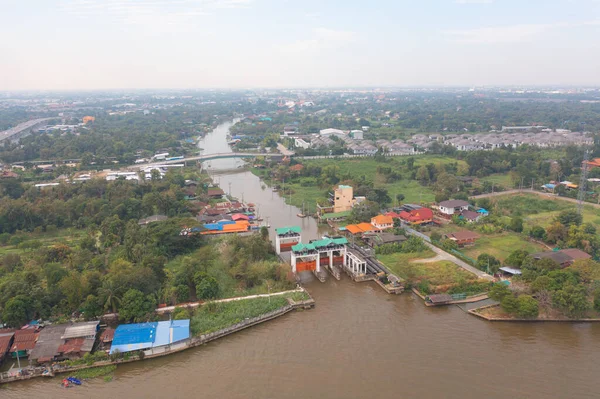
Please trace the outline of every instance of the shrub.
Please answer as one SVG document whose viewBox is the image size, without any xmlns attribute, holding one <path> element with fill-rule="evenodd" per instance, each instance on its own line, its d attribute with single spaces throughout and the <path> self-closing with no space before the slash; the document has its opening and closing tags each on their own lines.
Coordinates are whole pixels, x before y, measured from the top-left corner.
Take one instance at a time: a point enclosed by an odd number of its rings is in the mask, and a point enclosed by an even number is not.
<svg viewBox="0 0 600 399">
<path fill-rule="evenodd" d="M 536 318 L 539 313 L 539 306 L 537 301 L 531 296 L 527 295 L 523 295 L 518 298 L 518 304 L 517 315 L 524 318 Z"/>
<path fill-rule="evenodd" d="M 501 302 L 501 306 L 504 311 L 510 314 L 512 314 L 516 313 L 519 307 L 519 304 L 517 299 L 511 294 L 504 297 Z"/>
</svg>

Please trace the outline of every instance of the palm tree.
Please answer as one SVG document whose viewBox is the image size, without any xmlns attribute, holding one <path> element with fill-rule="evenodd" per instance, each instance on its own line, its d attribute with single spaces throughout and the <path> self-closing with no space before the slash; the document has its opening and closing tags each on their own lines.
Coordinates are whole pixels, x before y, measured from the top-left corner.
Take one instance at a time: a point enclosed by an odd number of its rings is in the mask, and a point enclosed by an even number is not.
<svg viewBox="0 0 600 399">
<path fill-rule="evenodd" d="M 118 289 L 115 285 L 111 280 L 106 280 L 103 284 L 99 291 L 100 294 L 103 298 L 104 306 L 104 310 L 111 309 L 113 313 L 116 313 L 119 304 L 120 306 L 121 300 L 118 294 Z"/>
</svg>

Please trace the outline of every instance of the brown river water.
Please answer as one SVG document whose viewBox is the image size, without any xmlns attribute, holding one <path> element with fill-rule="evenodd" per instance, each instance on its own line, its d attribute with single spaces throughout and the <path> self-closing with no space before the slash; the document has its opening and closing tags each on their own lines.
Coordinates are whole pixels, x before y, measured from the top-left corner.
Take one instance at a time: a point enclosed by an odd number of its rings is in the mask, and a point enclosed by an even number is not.
<svg viewBox="0 0 600 399">
<path fill-rule="evenodd" d="M 600 324 L 571 323 L 491 323 L 472 317 L 457 307 L 426 308 L 420 299 L 409 293 L 393 296 L 387 294 L 372 282 L 355 283 L 345 276 L 339 282 L 330 277 L 324 284 L 309 277 L 304 285 L 318 303 L 314 309 L 293 313 L 180 354 L 119 366 L 112 381 L 93 380 L 73 389 L 60 388 L 58 378 L 10 384 L 0 390 L 0 398 L 241 398 L 575 398 L 600 398 L 600 380 L 595 361 L 600 341 Z M 233 172 L 216 175 L 225 192 L 230 181 L 232 194 L 258 204 L 262 216 L 269 216 L 273 228 L 288 225 L 302 225 L 304 239 L 316 238 L 320 233 L 314 220 L 296 218 L 298 210 L 285 204 L 279 196 L 268 188 L 263 189 L 259 180 L 249 172 Z M 212 162 L 211 169 L 236 167 L 241 161 L 221 160 Z M 218 127 L 207 140 L 225 137 L 229 124 Z"/>
</svg>

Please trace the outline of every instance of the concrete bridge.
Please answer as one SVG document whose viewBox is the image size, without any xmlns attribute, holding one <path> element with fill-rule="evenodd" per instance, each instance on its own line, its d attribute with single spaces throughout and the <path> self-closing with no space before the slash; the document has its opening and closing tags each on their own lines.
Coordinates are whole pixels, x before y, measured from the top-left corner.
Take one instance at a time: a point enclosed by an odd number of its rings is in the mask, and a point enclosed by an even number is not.
<svg viewBox="0 0 600 399">
<path fill-rule="evenodd" d="M 258 157 L 275 158 L 281 158 L 284 156 L 280 154 L 261 153 L 239 152 L 231 152 L 229 153 L 222 153 L 204 154 L 196 156 L 187 157 L 180 159 L 166 161 L 156 161 L 151 163 L 145 164 L 135 165 L 141 168 L 154 166 L 174 164 L 179 164 L 188 162 L 193 161 L 198 162 L 202 162 L 219 159 L 238 158 L 254 158 Z"/>
</svg>

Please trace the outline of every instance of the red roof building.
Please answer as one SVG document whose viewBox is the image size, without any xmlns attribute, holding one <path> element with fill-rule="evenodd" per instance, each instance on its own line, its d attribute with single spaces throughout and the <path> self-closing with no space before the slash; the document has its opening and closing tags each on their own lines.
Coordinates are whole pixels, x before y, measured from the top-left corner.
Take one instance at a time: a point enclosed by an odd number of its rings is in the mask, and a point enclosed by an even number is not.
<svg viewBox="0 0 600 399">
<path fill-rule="evenodd" d="M 411 210 L 410 212 L 404 211 L 400 212 L 399 218 L 405 222 L 412 224 L 420 224 L 431 223 L 433 220 L 433 212 L 430 208 L 422 208 Z"/>
</svg>

